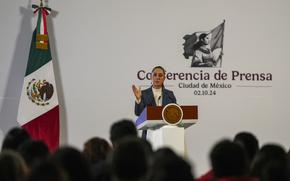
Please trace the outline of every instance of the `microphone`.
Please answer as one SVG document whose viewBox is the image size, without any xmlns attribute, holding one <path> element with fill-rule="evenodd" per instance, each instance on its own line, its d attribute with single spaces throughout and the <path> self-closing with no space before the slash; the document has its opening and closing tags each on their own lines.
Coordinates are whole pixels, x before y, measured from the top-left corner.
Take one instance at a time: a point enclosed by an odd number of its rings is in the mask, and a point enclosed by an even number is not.
<svg viewBox="0 0 290 181">
<path fill-rule="evenodd" d="M 158 96 L 158 106 L 159 106 L 163 105 L 160 103 L 161 97 L 161 96 L 162 95 Z"/>
</svg>

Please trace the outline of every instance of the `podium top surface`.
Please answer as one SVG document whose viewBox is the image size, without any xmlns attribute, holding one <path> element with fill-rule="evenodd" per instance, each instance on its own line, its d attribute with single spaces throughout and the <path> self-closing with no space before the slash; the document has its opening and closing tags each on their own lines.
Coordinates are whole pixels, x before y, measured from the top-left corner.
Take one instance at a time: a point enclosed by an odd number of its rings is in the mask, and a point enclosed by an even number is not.
<svg viewBox="0 0 290 181">
<path fill-rule="evenodd" d="M 165 106 L 147 106 L 142 112 L 136 121 L 136 125 L 138 129 L 147 129 L 151 127 L 151 128 L 162 125 L 166 125 L 165 124 L 163 121 L 162 115 L 162 111 Z M 183 116 L 182 123 L 177 126 L 188 127 L 191 125 L 195 123 L 198 118 L 198 106 L 180 106 L 183 112 Z M 186 125 L 182 124 L 185 123 L 186 123 Z"/>
<path fill-rule="evenodd" d="M 162 111 L 165 106 L 149 106 L 144 109 L 144 112 L 146 108 L 147 110 L 147 120 L 162 120 Z M 198 119 L 198 107 L 196 106 L 180 106 L 183 112 L 183 119 Z"/>
</svg>

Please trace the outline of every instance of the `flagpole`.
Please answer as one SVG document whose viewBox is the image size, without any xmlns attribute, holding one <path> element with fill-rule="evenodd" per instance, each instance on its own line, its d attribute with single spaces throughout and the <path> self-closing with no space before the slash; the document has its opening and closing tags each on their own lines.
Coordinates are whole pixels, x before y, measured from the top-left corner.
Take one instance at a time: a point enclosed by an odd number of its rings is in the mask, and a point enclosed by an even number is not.
<svg viewBox="0 0 290 181">
<path fill-rule="evenodd" d="M 221 49 L 222 49 L 221 54 L 222 56 L 221 57 L 220 64 L 222 67 L 222 60 L 223 52 L 223 48 L 224 34 L 224 30 L 225 22 L 225 18 L 223 21 L 223 28 L 222 26 L 223 30 L 222 37 Z"/>
</svg>

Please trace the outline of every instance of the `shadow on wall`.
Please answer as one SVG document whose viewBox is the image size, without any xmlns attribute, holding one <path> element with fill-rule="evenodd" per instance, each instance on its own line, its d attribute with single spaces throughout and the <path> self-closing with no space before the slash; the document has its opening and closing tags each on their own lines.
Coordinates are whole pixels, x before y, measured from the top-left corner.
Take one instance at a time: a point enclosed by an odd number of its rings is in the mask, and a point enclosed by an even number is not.
<svg viewBox="0 0 290 181">
<path fill-rule="evenodd" d="M 31 36 L 32 35 L 31 22 L 33 16 L 33 12 L 31 10 L 31 1 L 29 1 L 27 8 L 20 7 L 20 12 L 22 17 L 20 29 L 15 44 L 16 44 L 13 57 L 12 57 L 10 69 L 7 82 L 6 89 L 4 94 L 4 98 L 2 102 L 2 106 L 0 114 L 1 121 L 0 122 L 0 127 L 4 135 L 13 127 L 19 126 L 17 122 L 17 115 L 20 96 L 27 63 L 30 44 Z"/>
<path fill-rule="evenodd" d="M 22 16 L 21 24 L 19 33 L 16 40 L 16 44 L 8 77 L 6 88 L 2 102 L 2 106 L 0 112 L 0 132 L 2 136 L 0 136 L 0 142 L 2 146 L 2 138 L 12 127 L 19 126 L 17 122 L 17 116 L 20 97 L 27 64 L 30 46 L 32 34 L 33 33 L 31 20 L 32 22 L 33 14 L 31 0 L 29 0 L 28 4 L 26 8 L 20 6 L 20 12 Z M 53 59 L 54 65 L 54 69 L 58 94 L 60 107 L 61 129 L 61 143 L 67 142 L 66 119 L 66 112 L 64 106 L 63 90 L 60 77 L 59 65 L 57 60 L 57 56 L 55 43 L 56 43 L 54 35 L 53 26 L 51 19 L 57 15 L 56 11 L 51 13 L 51 18 L 48 18 L 48 23 L 49 39 L 51 42 L 51 51 Z"/>
<path fill-rule="evenodd" d="M 58 12 L 52 9 L 50 16 L 51 17 L 47 19 L 47 24 L 49 36 L 51 53 L 52 55 L 54 72 L 55 74 L 56 84 L 58 96 L 60 111 L 60 144 L 65 143 L 67 143 L 68 139 L 67 126 L 67 117 L 65 104 L 63 87 L 62 84 L 61 75 L 57 50 L 57 41 L 55 37 L 55 34 L 54 27 L 52 19 L 56 17 L 58 14 Z M 48 1 L 45 1 L 48 6 L 49 6 Z"/>
</svg>

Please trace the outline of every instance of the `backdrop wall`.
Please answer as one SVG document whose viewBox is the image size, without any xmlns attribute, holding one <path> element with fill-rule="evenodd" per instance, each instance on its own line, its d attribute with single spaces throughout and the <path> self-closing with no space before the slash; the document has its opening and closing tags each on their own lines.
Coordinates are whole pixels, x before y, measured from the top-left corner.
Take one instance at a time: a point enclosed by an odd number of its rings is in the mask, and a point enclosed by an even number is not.
<svg viewBox="0 0 290 181">
<path fill-rule="evenodd" d="M 197 79 L 187 80 L 179 77 L 166 81 L 166 86 L 174 92 L 180 105 L 199 105 L 199 122 L 186 130 L 186 136 L 189 158 L 194 165 L 197 175 L 204 173 L 209 167 L 208 154 L 214 143 L 223 138 L 231 138 L 240 131 L 249 131 L 255 134 L 262 144 L 272 142 L 281 144 L 285 149 L 289 149 L 290 106 L 288 66 L 290 66 L 289 35 L 290 29 L 289 12 L 290 0 L 245 0 L 241 1 L 221 0 L 217 1 L 203 0 L 156 1 L 151 0 L 95 1 L 86 0 L 84 1 L 52 1 L 46 2 L 54 11 L 48 22 L 50 38 L 61 109 L 61 134 L 62 144 L 68 144 L 81 148 L 83 143 L 93 135 L 108 138 L 110 125 L 115 121 L 124 118 L 136 119 L 134 112 L 134 98 L 131 88 L 132 84 L 141 85 L 143 89 L 150 86 L 150 80 L 139 80 L 138 71 L 150 72 L 155 65 L 163 65 L 168 72 L 179 74 L 184 73 L 196 74 Z M 16 120 L 20 93 L 27 61 L 32 31 L 35 26 L 36 17 L 32 15 L 31 4 L 39 1 L 0 1 L 0 50 L 1 54 L 0 65 L 0 119 L 1 137 L 12 127 L 17 125 Z M 191 58 L 185 59 L 183 55 L 183 36 L 199 31 L 209 31 L 225 20 L 222 68 L 190 68 Z M 220 72 L 226 74 L 225 80 L 219 80 L 215 75 Z M 181 86 L 191 84 L 200 86 L 196 88 L 185 88 Z M 212 83 L 219 83 L 220 87 L 211 87 Z M 207 74 L 209 75 L 208 80 L 201 79 Z M 268 80 L 260 80 L 263 74 Z M 202 83 L 209 88 L 201 88 Z M 224 88 L 225 84 L 231 88 Z"/>
</svg>

